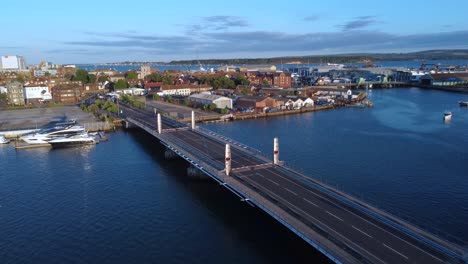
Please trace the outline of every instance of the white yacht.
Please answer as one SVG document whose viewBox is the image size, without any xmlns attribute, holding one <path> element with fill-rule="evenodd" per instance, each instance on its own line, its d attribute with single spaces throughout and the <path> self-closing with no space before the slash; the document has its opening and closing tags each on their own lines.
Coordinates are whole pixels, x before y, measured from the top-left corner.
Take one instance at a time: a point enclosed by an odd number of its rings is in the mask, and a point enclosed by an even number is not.
<svg viewBox="0 0 468 264">
<path fill-rule="evenodd" d="M 0 135 L 0 144 L 6 144 L 10 142 L 10 140 L 5 138 L 3 135 Z"/>
<path fill-rule="evenodd" d="M 50 128 L 47 128 L 31 134 L 23 135 L 20 139 L 29 144 L 47 144 L 51 140 L 55 138 L 60 137 L 74 135 L 79 134 L 85 132 L 84 126 L 75 125 L 71 125 L 59 126 L 61 125 Z"/>
<path fill-rule="evenodd" d="M 96 144 L 96 141 L 94 137 L 89 135 L 88 133 L 84 132 L 85 133 L 76 134 L 68 136 L 64 136 L 55 138 L 48 141 L 49 144 L 54 148 L 70 147 L 71 146 L 83 145 Z"/>
</svg>

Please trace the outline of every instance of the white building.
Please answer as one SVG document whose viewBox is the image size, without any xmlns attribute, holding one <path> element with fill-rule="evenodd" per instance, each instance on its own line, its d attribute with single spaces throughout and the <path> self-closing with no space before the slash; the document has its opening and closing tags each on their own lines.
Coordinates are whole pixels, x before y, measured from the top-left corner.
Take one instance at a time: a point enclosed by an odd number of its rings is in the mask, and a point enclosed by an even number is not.
<svg viewBox="0 0 468 264">
<path fill-rule="evenodd" d="M 130 88 L 122 90 L 123 92 L 123 94 L 138 95 L 145 95 L 146 90 L 142 88 Z"/>
<path fill-rule="evenodd" d="M 189 96 L 191 92 L 191 90 L 189 87 L 185 88 L 181 87 L 175 87 L 175 85 L 167 85 L 162 87 L 162 93 L 164 96 L 171 95 Z"/>
<path fill-rule="evenodd" d="M 0 86 L 0 94 L 3 93 L 7 93 L 7 88 L 3 86 Z"/>
<path fill-rule="evenodd" d="M 8 55 L 6 56 L 1 56 L 1 65 L 0 69 L 4 70 L 13 71 L 22 71 L 27 70 L 24 58 L 21 56 L 12 55 Z"/>
<path fill-rule="evenodd" d="M 24 95 L 24 99 L 28 102 L 31 100 L 38 99 L 46 101 L 51 100 L 52 98 L 51 94 L 48 87 L 46 86 L 31 86 L 27 87 L 24 87 L 23 91 Z"/>
<path fill-rule="evenodd" d="M 206 94 L 198 93 L 200 94 L 194 94 L 189 96 L 189 100 L 197 102 L 202 104 L 205 105 L 215 104 L 217 108 L 223 109 L 228 108 L 228 109 L 232 109 L 233 105 L 232 99 L 218 95 Z"/>
</svg>

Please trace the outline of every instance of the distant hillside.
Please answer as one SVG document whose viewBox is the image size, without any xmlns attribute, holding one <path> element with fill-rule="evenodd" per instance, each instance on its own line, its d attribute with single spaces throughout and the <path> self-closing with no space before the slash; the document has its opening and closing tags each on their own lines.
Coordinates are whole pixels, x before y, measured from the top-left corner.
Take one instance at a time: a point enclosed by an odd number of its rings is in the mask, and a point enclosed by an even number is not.
<svg viewBox="0 0 468 264">
<path fill-rule="evenodd" d="M 371 60 L 372 61 L 389 61 L 412 60 L 468 60 L 468 49 L 461 49 L 459 50 L 431 50 L 407 53 L 363 53 L 347 54 L 325 55 L 299 56 L 292 56 L 268 58 L 231 59 L 218 59 L 194 60 L 186 60 L 172 61 L 168 64 L 173 65 L 188 64 L 195 65 L 199 63 L 206 65 L 231 65 L 254 64 L 268 64 L 293 63 L 297 64 L 314 63 L 353 63 Z"/>
</svg>

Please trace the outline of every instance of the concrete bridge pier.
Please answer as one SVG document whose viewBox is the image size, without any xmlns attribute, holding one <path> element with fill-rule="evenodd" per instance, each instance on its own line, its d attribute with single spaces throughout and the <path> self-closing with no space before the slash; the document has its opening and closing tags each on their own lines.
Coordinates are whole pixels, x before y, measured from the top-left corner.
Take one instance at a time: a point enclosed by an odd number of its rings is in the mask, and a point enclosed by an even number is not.
<svg viewBox="0 0 468 264">
<path fill-rule="evenodd" d="M 161 134 L 162 132 L 162 125 L 161 116 L 159 112 L 157 115 L 157 125 L 158 133 Z"/>
<path fill-rule="evenodd" d="M 195 114 L 193 110 L 191 113 L 191 129 L 194 130 L 195 130 L 196 126 L 195 128 Z"/>
<path fill-rule="evenodd" d="M 225 172 L 228 177 L 231 171 L 231 155 L 230 144 L 226 144 L 225 155 Z"/>
<path fill-rule="evenodd" d="M 279 165 L 279 142 L 277 137 L 275 137 L 274 140 L 274 147 L 273 151 L 274 157 L 274 163 L 275 165 Z"/>
<path fill-rule="evenodd" d="M 131 123 L 125 120 L 121 121 L 123 122 L 123 125 L 125 129 L 128 129 L 136 127 Z"/>
</svg>

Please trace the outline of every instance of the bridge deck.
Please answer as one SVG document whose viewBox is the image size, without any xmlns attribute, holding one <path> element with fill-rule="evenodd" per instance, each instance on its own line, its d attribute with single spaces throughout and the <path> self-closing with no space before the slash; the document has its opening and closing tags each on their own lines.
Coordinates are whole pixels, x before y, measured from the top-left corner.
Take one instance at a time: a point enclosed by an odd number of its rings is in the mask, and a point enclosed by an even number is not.
<svg viewBox="0 0 468 264">
<path fill-rule="evenodd" d="M 328 256 L 336 262 L 351 263 L 467 263 L 460 257 L 464 249 L 437 238 L 423 231 L 384 215 L 363 203 L 356 203 L 330 188 L 281 166 L 274 166 L 271 161 L 244 146 L 236 144 L 231 144 L 232 160 L 232 173 L 228 178 L 224 173 L 224 153 L 226 141 L 212 134 L 190 129 L 169 129 L 180 125 L 166 120 L 162 127 L 168 128 L 158 135 L 155 131 L 155 116 L 146 115 L 127 109 L 134 123 L 156 136 L 165 144 L 174 148 L 182 156 L 191 162 L 199 165 L 201 169 L 253 203 L 264 210 Z"/>
</svg>

